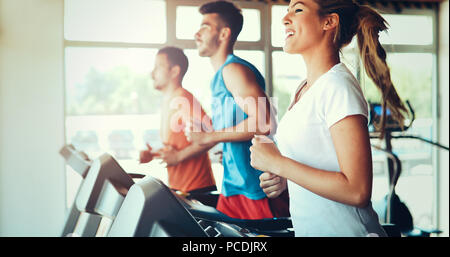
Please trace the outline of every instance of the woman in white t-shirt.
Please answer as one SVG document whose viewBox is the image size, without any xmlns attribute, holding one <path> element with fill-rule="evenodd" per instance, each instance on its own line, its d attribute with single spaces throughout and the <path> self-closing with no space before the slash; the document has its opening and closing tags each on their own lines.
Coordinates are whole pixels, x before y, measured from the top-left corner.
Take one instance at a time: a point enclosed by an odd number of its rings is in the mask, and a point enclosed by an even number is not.
<svg viewBox="0 0 450 257">
<path fill-rule="evenodd" d="M 265 136 L 255 136 L 252 142 L 251 153 L 251 166 L 265 172 L 260 176 L 261 186 L 268 197 L 276 197 L 288 188 L 290 199 L 290 212 L 296 236 L 366 236 L 372 233 L 386 237 L 370 201 L 372 189 L 372 165 L 370 141 L 368 131 L 368 106 L 357 80 L 339 58 L 340 49 L 351 42 L 352 38 L 357 35 L 359 49 L 367 72 L 381 92 L 384 110 L 387 106 L 395 118 L 402 124 L 407 111 L 392 85 L 389 70 L 385 62 L 386 54 L 378 40 L 378 33 L 386 28 L 385 21 L 378 13 L 368 6 L 362 6 L 350 0 L 292 0 L 288 8 L 288 12 L 282 20 L 286 28 L 286 37 L 284 51 L 290 54 L 301 54 L 307 66 L 307 78 L 300 85 L 287 112 L 280 121 L 275 138 L 277 146 Z"/>
</svg>

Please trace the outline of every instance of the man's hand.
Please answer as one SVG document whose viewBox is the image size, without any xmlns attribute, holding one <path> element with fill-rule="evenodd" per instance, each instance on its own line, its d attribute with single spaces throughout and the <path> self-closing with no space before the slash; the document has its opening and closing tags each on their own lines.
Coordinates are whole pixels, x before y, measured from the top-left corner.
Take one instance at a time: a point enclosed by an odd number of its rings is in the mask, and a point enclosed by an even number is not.
<svg viewBox="0 0 450 257">
<path fill-rule="evenodd" d="M 147 143 L 146 142 L 147 150 L 144 150 L 140 151 L 140 155 L 139 160 L 140 163 L 147 163 L 151 161 L 156 157 L 159 156 L 159 152 L 152 152 L 152 147 Z"/>
<path fill-rule="evenodd" d="M 167 166 L 172 166 L 177 165 L 180 161 L 179 162 L 178 152 L 176 149 L 169 145 L 160 150 L 159 155 L 158 157 L 154 157 L 160 159 L 167 164 L 165 165 Z"/>
<path fill-rule="evenodd" d="M 210 138 L 210 132 L 212 132 L 213 131 L 205 132 L 204 133 L 204 129 L 201 124 L 197 124 L 192 122 L 187 122 L 185 128 L 184 133 L 188 141 L 194 144 L 201 145 L 199 146 L 206 145 L 207 145 L 211 143 Z"/>
</svg>

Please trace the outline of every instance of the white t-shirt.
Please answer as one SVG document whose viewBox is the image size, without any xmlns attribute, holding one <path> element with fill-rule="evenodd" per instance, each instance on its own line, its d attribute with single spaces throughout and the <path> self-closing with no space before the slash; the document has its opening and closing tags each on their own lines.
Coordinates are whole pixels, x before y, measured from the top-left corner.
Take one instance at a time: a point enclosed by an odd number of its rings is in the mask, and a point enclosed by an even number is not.
<svg viewBox="0 0 450 257">
<path fill-rule="evenodd" d="M 340 172 L 338 160 L 329 129 L 334 124 L 349 115 L 361 115 L 368 116 L 368 107 L 358 82 L 344 64 L 339 63 L 320 77 L 316 81 L 295 105 L 284 115 L 279 124 L 275 138 L 279 149 L 282 155 L 301 163 L 319 169 L 330 171 Z M 387 236 L 379 223 L 377 215 L 374 211 L 371 204 L 364 208 L 359 208 L 327 199 L 316 194 L 288 180 L 288 187 L 290 198 L 290 210 L 295 236 L 365 236 L 372 232 L 382 236 Z M 305 86 L 305 80 L 301 86 Z"/>
</svg>

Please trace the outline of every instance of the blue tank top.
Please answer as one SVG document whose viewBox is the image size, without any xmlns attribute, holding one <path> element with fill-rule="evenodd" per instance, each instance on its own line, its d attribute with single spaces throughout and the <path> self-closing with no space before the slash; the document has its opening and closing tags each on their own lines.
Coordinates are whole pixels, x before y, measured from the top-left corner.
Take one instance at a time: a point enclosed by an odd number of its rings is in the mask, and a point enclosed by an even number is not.
<svg viewBox="0 0 450 257">
<path fill-rule="evenodd" d="M 223 142 L 223 161 L 224 173 L 221 193 L 225 196 L 243 195 L 250 199 L 257 200 L 266 197 L 260 186 L 259 176 L 262 172 L 251 167 L 250 162 L 250 152 L 251 140 L 239 142 Z M 235 126 L 248 117 L 236 103 L 231 93 L 226 87 L 223 78 L 222 72 L 224 67 L 231 63 L 238 63 L 247 66 L 255 75 L 257 82 L 262 89 L 265 90 L 265 80 L 258 70 L 250 63 L 230 53 L 223 65 L 219 69 L 216 73 L 211 83 L 212 95 L 212 121 L 214 130 L 218 130 Z"/>
</svg>

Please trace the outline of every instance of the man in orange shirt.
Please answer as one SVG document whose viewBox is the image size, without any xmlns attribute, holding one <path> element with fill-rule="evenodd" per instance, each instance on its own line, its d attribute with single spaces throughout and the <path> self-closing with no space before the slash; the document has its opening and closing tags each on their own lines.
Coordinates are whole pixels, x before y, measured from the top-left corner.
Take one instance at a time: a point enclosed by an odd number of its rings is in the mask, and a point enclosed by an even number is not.
<svg viewBox="0 0 450 257">
<path fill-rule="evenodd" d="M 216 190 L 215 181 L 212 172 L 210 159 L 207 152 L 213 145 L 207 146 L 190 143 L 186 138 L 184 133 L 184 129 L 187 123 L 192 123 L 197 124 L 203 131 L 212 130 L 212 125 L 211 120 L 204 111 L 199 103 L 191 93 L 182 87 L 182 80 L 188 68 L 188 59 L 180 48 L 173 47 L 164 47 L 158 51 L 155 61 L 155 66 L 151 74 L 155 88 L 163 93 L 163 97 L 160 133 L 164 147 L 154 152 L 152 150 L 151 146 L 147 144 L 148 149 L 140 152 L 140 163 L 146 163 L 155 158 L 161 159 L 167 163 L 168 177 L 168 182 L 171 189 L 189 193 L 195 192 L 200 193 L 212 191 Z"/>
</svg>

